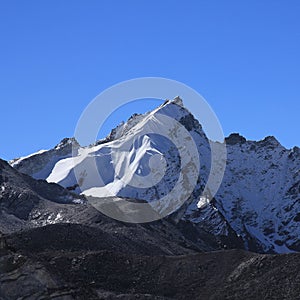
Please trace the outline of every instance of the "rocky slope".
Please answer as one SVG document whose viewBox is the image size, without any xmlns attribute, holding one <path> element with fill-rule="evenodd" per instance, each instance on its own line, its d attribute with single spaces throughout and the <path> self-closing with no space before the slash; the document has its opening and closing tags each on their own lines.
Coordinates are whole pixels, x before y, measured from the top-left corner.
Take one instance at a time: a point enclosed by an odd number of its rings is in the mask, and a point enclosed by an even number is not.
<svg viewBox="0 0 300 300">
<path fill-rule="evenodd" d="M 226 139 L 227 155 L 227 164 L 225 174 L 220 189 L 211 202 L 199 198 L 207 179 L 210 169 L 210 148 L 208 140 L 199 123 L 182 105 L 178 98 L 175 101 L 169 101 L 154 111 L 143 115 L 135 115 L 125 123 L 117 127 L 107 139 L 89 147 L 79 148 L 77 143 L 73 139 L 65 140 L 59 146 L 51 150 L 11 162 L 16 169 L 35 177 L 58 183 L 63 186 L 85 195 L 108 196 L 114 195 L 146 200 L 150 203 L 157 197 L 162 197 L 170 192 L 178 180 L 178 175 L 181 161 L 177 151 L 173 146 L 162 138 L 152 134 L 140 134 L 141 127 L 149 128 L 158 133 L 163 132 L 162 126 L 174 126 L 174 124 L 161 124 L 155 116 L 162 114 L 171 118 L 185 127 L 195 142 L 198 150 L 201 164 L 200 174 L 192 195 L 186 203 L 177 211 L 176 220 L 184 220 L 193 222 L 196 227 L 203 228 L 213 235 L 231 235 L 232 231 L 242 238 L 246 249 L 262 252 L 271 252 L 280 253 L 300 251 L 300 224 L 300 150 L 296 147 L 290 150 L 286 149 L 273 137 L 268 137 L 261 141 L 248 141 L 237 134 L 233 134 Z M 167 160 L 167 167 L 164 178 L 154 179 L 154 185 L 146 188 L 132 188 L 123 182 L 130 183 L 133 178 L 128 179 L 124 177 L 116 176 L 116 170 L 126 170 L 132 167 L 136 175 L 147 176 L 149 167 L 149 156 L 161 155 Z M 101 174 L 103 182 L 92 180 L 85 171 L 87 163 L 95 159 L 100 170 L 106 170 Z M 122 158 L 129 157 L 128 161 L 120 158 L 121 164 L 113 166 L 112 162 L 119 153 L 119 149 L 124 149 Z M 70 144 L 78 152 L 74 167 Z M 82 171 L 78 182 L 74 175 L 76 168 Z M 134 145 L 131 149 L 128 145 Z"/>
<path fill-rule="evenodd" d="M 15 231 L 34 224 L 50 224 L 59 220 L 63 221 L 63 217 L 59 210 L 47 210 L 48 207 L 52 208 L 57 207 L 65 207 L 59 204 L 65 204 L 66 207 L 75 205 L 80 203 L 82 204 L 86 201 L 84 197 L 70 192 L 59 185 L 54 183 L 50 184 L 44 180 L 35 180 L 31 177 L 25 174 L 20 173 L 14 169 L 6 162 L 0 159 L 0 231 L 5 233 Z"/>
<path fill-rule="evenodd" d="M 37 241 L 38 236 L 42 238 L 46 245 L 53 245 L 53 237 L 57 239 L 57 232 L 70 231 L 69 225 L 62 225 L 58 228 L 54 224 L 39 230 L 32 230 L 26 233 L 21 240 L 15 235 L 8 236 L 6 242 L 2 244 L 0 259 L 0 299 L 6 300 L 17 299 L 58 299 L 62 300 L 105 299 L 202 299 L 206 300 L 241 299 L 298 299 L 300 291 L 300 281 L 299 254 L 267 255 L 249 253 L 239 250 L 232 250 L 176 256 L 169 256 L 153 254 L 146 256 L 147 248 L 138 254 L 129 252 L 126 247 L 114 248 L 112 241 L 103 235 L 98 244 L 89 249 L 89 244 L 78 247 L 78 242 L 73 243 L 68 239 L 48 248 Z M 21 241 L 29 241 L 24 245 Z"/>
</svg>

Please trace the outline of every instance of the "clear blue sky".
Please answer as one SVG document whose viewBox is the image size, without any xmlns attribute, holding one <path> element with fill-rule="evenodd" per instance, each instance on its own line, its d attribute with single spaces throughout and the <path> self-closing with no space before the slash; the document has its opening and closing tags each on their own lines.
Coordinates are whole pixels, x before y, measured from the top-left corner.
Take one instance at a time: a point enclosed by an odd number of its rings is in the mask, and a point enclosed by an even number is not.
<svg viewBox="0 0 300 300">
<path fill-rule="evenodd" d="M 73 135 L 76 123 L 84 107 L 101 91 L 118 82 L 138 77 L 151 76 L 165 77 L 183 82 L 195 89 L 204 96 L 218 115 L 226 135 L 232 132 L 239 132 L 249 139 L 261 139 L 267 135 L 274 135 L 286 147 L 299 146 L 300 76 L 300 1 L 296 0 L 206 1 L 172 1 L 168 0 L 140 1 L 91 0 L 87 1 L 65 0 L 25 0 L 2 0 L 0 4 L 0 64 L 1 134 L 0 157 L 7 159 L 28 154 L 36 150 L 51 148 L 64 137 Z M 124 116 L 134 111 L 124 111 Z"/>
</svg>

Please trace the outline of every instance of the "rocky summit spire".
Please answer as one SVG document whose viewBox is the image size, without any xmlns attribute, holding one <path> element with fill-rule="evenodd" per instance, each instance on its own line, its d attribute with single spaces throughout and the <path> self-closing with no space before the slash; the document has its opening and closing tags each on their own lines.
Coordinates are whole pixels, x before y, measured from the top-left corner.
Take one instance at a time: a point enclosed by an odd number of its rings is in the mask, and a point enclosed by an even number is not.
<svg viewBox="0 0 300 300">
<path fill-rule="evenodd" d="M 172 103 L 176 104 L 183 107 L 184 105 L 182 99 L 181 100 L 180 96 L 176 96 L 172 101 Z"/>
</svg>

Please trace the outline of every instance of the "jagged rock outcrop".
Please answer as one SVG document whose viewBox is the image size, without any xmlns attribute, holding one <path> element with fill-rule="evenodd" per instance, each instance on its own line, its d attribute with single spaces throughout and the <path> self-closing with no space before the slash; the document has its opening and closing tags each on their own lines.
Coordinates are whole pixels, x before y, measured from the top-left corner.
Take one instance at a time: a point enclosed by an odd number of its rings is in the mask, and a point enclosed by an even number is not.
<svg viewBox="0 0 300 300">
<path fill-rule="evenodd" d="M 239 134 L 237 133 L 231 133 L 229 137 L 225 138 L 225 141 L 227 145 L 229 145 L 242 144 L 246 142 L 246 138 L 245 138 Z"/>
</svg>

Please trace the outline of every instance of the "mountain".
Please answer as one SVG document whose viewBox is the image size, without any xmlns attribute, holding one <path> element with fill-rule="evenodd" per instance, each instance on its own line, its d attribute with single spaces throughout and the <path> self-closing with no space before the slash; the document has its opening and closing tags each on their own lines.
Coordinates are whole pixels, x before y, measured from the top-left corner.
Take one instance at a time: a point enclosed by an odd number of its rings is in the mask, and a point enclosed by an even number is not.
<svg viewBox="0 0 300 300">
<path fill-rule="evenodd" d="M 183 105 L 180 98 L 168 101 L 153 111 L 142 115 L 135 115 L 112 131 L 109 137 L 90 146 L 80 147 L 75 139 L 65 139 L 53 149 L 12 161 L 11 165 L 16 169 L 37 178 L 57 183 L 79 194 L 98 197 L 110 196 L 127 197 L 146 201 L 160 211 L 167 210 L 164 206 L 157 207 L 155 199 L 167 195 L 182 178 L 179 177 L 181 162 L 180 156 L 173 144 L 167 141 L 163 135 L 165 127 L 183 125 L 195 143 L 198 151 L 201 167 L 193 192 L 184 205 L 176 201 L 172 208 L 178 211 L 171 216 L 176 222 L 180 220 L 190 222 L 214 236 L 236 236 L 242 238 L 245 249 L 265 253 L 280 253 L 300 251 L 300 229 L 299 225 L 300 217 L 300 151 L 297 146 L 290 150 L 286 149 L 273 137 L 268 137 L 261 141 L 249 141 L 238 134 L 233 134 L 226 138 L 227 158 L 225 174 L 221 185 L 216 195 L 209 201 L 201 196 L 209 174 L 211 157 L 210 144 L 200 124 Z M 134 182 L 136 174 L 146 176 L 149 172 L 149 162 L 151 157 L 161 157 L 165 158 L 167 166 L 163 177 L 151 178 L 149 187 L 133 188 L 128 184 Z M 102 181 L 95 177 L 93 172 L 86 172 L 91 161 L 95 161 L 100 172 Z M 161 115 L 171 118 L 175 121 L 165 124 L 159 119 Z M 163 162 L 153 159 L 154 166 Z M 72 147 L 75 152 L 75 161 L 72 157 Z M 129 179 L 127 170 L 133 170 Z M 170 202 L 166 202 L 166 207 L 170 207 Z"/>
<path fill-rule="evenodd" d="M 227 166 L 222 184 L 216 197 L 218 208 L 238 234 L 242 235 L 247 242 L 248 248 L 250 248 L 250 243 L 255 239 L 260 246 L 263 252 L 272 252 L 281 253 L 300 250 L 299 238 L 300 232 L 299 222 L 300 218 L 300 150 L 297 146 L 290 150 L 285 149 L 274 137 L 268 137 L 263 140 L 258 142 L 248 141 L 240 137 L 237 140 L 237 135 L 232 135 L 226 140 L 228 152 Z"/>
</svg>

